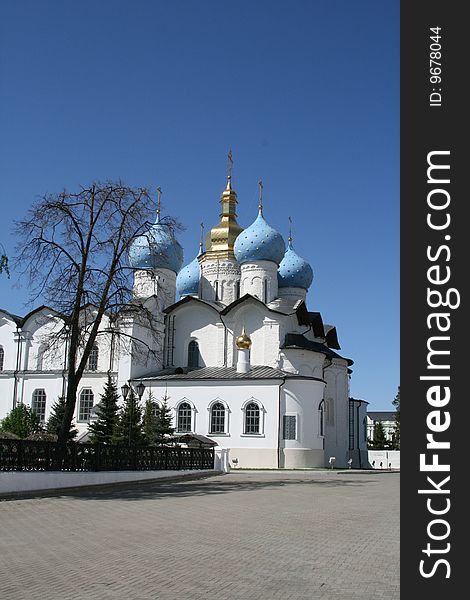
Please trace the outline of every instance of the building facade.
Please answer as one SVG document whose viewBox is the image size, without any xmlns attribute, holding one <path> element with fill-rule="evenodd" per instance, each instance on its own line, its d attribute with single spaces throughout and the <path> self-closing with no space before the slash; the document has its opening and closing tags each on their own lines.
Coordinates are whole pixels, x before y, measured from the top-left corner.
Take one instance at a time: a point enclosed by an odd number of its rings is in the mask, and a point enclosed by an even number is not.
<svg viewBox="0 0 470 600">
<path fill-rule="evenodd" d="M 209 231 L 195 258 L 183 267 L 183 250 L 158 215 L 155 224 L 129 248 L 129 262 L 134 274 L 133 311 L 125 311 L 116 318 L 105 318 L 78 392 L 75 423 L 83 436 L 108 375 L 120 386 L 128 382 L 133 386 L 142 381 L 157 403 L 165 398 L 173 412 L 175 429 L 181 433 L 194 432 L 211 438 L 221 447 L 229 449 L 231 466 L 258 468 L 309 468 L 329 466 L 332 456 L 336 466 L 363 466 L 367 452 L 366 402 L 348 397 L 352 361 L 335 352 L 340 349 L 335 326 L 324 324 L 320 313 L 307 310 L 306 295 L 314 277 L 311 265 L 295 251 L 291 234 L 287 242 L 265 221 L 261 189 L 258 215 L 246 230 L 238 224 L 236 212 L 238 200 L 229 177 L 220 199 L 220 222 Z M 22 318 L 0 310 L 0 419 L 20 402 L 30 405 L 46 421 L 53 403 L 65 393 L 67 365 L 65 360 L 67 340 L 53 335 L 62 327 L 61 316 L 43 305 Z M 92 306 L 83 308 L 92 319 Z"/>
</svg>

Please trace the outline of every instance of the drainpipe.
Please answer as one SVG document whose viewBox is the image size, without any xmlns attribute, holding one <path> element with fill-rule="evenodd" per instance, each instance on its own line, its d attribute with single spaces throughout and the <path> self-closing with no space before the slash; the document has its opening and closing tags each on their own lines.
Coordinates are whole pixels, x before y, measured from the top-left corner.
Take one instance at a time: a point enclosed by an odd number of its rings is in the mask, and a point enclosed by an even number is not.
<svg viewBox="0 0 470 600">
<path fill-rule="evenodd" d="M 278 399 L 278 430 L 277 453 L 277 468 L 280 469 L 281 459 L 281 402 L 281 388 L 285 385 L 286 381 L 286 377 L 284 377 L 283 380 L 279 386 Z"/>
<path fill-rule="evenodd" d="M 22 343 L 21 338 L 21 329 L 18 325 L 16 332 L 17 338 L 17 345 L 16 368 L 14 372 L 14 387 L 13 394 L 12 409 L 15 409 L 17 404 L 17 396 L 18 380 L 18 376 L 20 368 L 21 360 L 21 347 Z"/>
<path fill-rule="evenodd" d="M 356 412 L 357 428 L 357 437 L 359 464 L 359 468 L 363 469 L 362 468 L 361 452 L 360 445 L 360 435 L 359 412 L 361 403 L 359 401 L 356 408 L 357 414 Z"/>
</svg>

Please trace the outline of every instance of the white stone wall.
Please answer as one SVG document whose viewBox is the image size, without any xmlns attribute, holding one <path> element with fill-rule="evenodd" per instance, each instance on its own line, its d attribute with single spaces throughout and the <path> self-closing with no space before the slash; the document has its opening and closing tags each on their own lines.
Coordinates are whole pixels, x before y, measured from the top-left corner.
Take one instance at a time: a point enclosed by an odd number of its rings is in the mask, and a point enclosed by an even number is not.
<svg viewBox="0 0 470 600">
<path fill-rule="evenodd" d="M 320 404 L 323 398 L 324 383 L 315 381 L 287 379 L 283 389 L 281 404 L 281 419 L 279 435 L 282 449 L 281 454 L 283 460 L 281 466 L 287 468 L 322 467 L 324 463 L 323 438 L 320 426 Z M 294 440 L 283 439 L 283 424 L 282 419 L 283 415 L 296 417 L 296 436 Z"/>
<path fill-rule="evenodd" d="M 400 450 L 368 450 L 368 457 L 369 465 L 365 465 L 371 468 L 378 469 L 400 469 Z"/>
<path fill-rule="evenodd" d="M 213 302 L 218 301 L 226 305 L 230 304 L 237 299 L 237 286 L 240 282 L 240 267 L 238 263 L 235 259 L 204 259 L 200 260 L 201 271 L 200 288 L 199 298 Z"/>
<path fill-rule="evenodd" d="M 268 261 L 255 261 L 242 264 L 241 271 L 240 296 L 247 294 L 254 296 L 266 303 L 268 303 L 277 298 L 278 294 L 277 266 L 274 262 Z"/>
<path fill-rule="evenodd" d="M 326 387 L 324 393 L 325 406 L 324 410 L 325 448 L 325 458 L 326 462 L 325 466 L 328 466 L 328 461 L 331 456 L 336 458 L 335 466 L 341 467 L 345 467 L 349 458 L 349 384 L 346 360 L 338 359 L 333 359 L 331 365 L 324 369 L 324 378 L 326 382 Z"/>
<path fill-rule="evenodd" d="M 148 298 L 155 295 L 163 298 L 162 308 L 169 306 L 175 302 L 176 298 L 176 275 L 173 271 L 166 269 L 154 269 L 152 270 L 136 270 L 134 273 L 134 285 L 133 292 L 135 297 L 142 299 Z"/>
</svg>

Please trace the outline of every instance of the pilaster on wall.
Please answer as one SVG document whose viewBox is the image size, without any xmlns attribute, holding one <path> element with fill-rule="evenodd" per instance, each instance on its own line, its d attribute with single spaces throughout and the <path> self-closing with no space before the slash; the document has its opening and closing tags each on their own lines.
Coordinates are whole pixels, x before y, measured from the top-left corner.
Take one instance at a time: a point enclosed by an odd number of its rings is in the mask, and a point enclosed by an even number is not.
<svg viewBox="0 0 470 600">
<path fill-rule="evenodd" d="M 211 260 L 203 260 L 200 262 L 201 268 L 200 293 L 199 298 L 213 302 L 218 301 L 226 305 L 230 304 L 237 299 L 239 289 L 238 285 L 240 281 L 240 267 L 235 259 L 215 259 Z"/>
<path fill-rule="evenodd" d="M 176 301 L 176 273 L 167 269 L 149 269 L 147 270 L 136 270 L 134 273 L 134 284 L 133 289 L 134 297 L 140 299 L 145 299 L 155 295 L 161 299 L 162 310 Z"/>
<path fill-rule="evenodd" d="M 241 274 L 240 295 L 249 294 L 256 297 L 262 301 L 268 303 L 275 299 L 278 295 L 277 265 L 274 262 L 261 260 L 244 263 L 241 267 Z"/>
</svg>

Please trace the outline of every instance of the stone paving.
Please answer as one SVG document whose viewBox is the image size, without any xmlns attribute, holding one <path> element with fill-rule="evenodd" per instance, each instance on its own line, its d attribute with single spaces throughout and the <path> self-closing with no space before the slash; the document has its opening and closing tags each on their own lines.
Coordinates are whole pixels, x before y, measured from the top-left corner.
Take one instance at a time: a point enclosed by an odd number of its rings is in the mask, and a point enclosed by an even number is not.
<svg viewBox="0 0 470 600">
<path fill-rule="evenodd" d="M 356 600 L 399 599 L 399 473 L 313 472 L 314 471 L 269 472 L 247 471 L 193 481 L 135 484 L 127 489 L 71 492 L 53 497 L 33 498 L 0 502 L 0 599 L 5 600 L 259 600 Z"/>
</svg>

